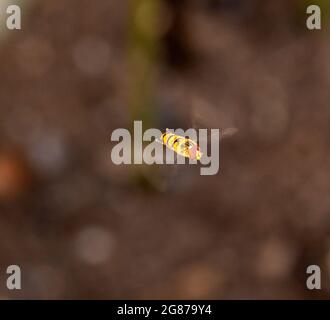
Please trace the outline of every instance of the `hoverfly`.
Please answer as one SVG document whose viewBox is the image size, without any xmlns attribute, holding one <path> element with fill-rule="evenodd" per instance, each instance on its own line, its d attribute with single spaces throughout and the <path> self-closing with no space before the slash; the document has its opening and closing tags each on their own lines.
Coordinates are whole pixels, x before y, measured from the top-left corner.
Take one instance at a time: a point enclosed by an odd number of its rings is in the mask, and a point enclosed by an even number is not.
<svg viewBox="0 0 330 320">
<path fill-rule="evenodd" d="M 195 160 L 200 160 L 203 154 L 200 149 L 198 143 L 191 139 L 182 136 L 176 135 L 176 134 L 172 132 L 167 128 L 165 133 L 162 134 L 160 138 L 160 142 L 178 154 L 184 157 L 188 158 L 192 160 L 197 159 Z"/>
</svg>

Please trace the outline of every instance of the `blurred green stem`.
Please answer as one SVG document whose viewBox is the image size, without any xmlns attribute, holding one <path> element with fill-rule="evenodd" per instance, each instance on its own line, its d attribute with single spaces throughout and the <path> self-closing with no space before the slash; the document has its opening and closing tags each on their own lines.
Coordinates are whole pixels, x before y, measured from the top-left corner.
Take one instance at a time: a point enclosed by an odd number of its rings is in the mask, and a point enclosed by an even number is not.
<svg viewBox="0 0 330 320">
<path fill-rule="evenodd" d="M 155 105 L 156 66 L 158 54 L 159 41 L 157 29 L 158 24 L 159 4 L 159 0 L 130 0 L 131 8 L 131 15 L 129 31 L 130 32 L 129 57 L 130 86 L 130 110 L 132 120 L 142 120 L 144 128 L 152 127 L 157 118 L 157 109 Z"/>
<path fill-rule="evenodd" d="M 157 78 L 156 69 L 158 61 L 159 45 L 159 34 L 158 30 L 159 22 L 159 10 L 160 0 L 130 0 L 130 8 L 129 43 L 129 79 L 130 83 L 129 92 L 129 108 L 131 120 L 131 131 L 133 131 L 133 124 L 134 120 L 142 120 L 143 124 L 143 130 L 153 127 L 157 127 L 158 113 L 156 98 L 156 90 Z M 153 180 L 157 176 L 155 167 L 141 165 L 143 166 L 134 166 L 133 176 L 138 184 L 144 189 L 153 190 L 157 189 L 157 183 Z"/>
</svg>

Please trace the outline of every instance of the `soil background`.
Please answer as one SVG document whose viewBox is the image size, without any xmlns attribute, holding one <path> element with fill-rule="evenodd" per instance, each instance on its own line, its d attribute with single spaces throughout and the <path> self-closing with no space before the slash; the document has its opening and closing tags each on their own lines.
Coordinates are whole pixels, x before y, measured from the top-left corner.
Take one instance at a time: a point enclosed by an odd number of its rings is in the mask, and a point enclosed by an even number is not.
<svg viewBox="0 0 330 320">
<path fill-rule="evenodd" d="M 133 11 L 127 1 L 48 0 L 28 2 L 23 11 L 22 31 L 8 31 L 0 46 L 0 295 L 4 299 L 28 298 L 45 299 L 119 299 L 230 299 L 234 298 L 279 299 L 330 298 L 330 173 L 329 150 L 330 128 L 330 42 L 326 7 L 321 31 L 309 31 L 306 27 L 306 1 L 259 1 L 163 1 L 158 20 L 161 24 L 157 38 L 158 55 L 151 63 L 155 74 L 149 92 L 154 98 L 154 105 L 149 110 L 159 128 L 182 126 L 189 127 L 195 120 L 210 128 L 236 127 L 240 131 L 220 142 L 220 172 L 214 176 L 200 176 L 198 166 L 115 166 L 111 160 L 111 132 L 117 128 L 130 128 L 133 119 L 130 105 L 134 90 L 129 84 L 132 78 L 142 79 L 149 69 L 134 72 L 130 67 L 130 24 Z M 6 267 L 11 264 L 20 265 L 22 272 L 22 290 L 14 292 L 6 290 Z M 322 291 L 306 290 L 306 268 L 314 263 L 322 269 Z M 141 16 L 148 29 L 148 16 Z"/>
</svg>

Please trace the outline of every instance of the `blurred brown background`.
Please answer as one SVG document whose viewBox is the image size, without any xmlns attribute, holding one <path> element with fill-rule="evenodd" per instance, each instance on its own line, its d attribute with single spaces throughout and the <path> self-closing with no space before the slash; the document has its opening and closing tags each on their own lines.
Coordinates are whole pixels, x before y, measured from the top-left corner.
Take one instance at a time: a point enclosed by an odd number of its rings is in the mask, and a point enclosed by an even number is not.
<svg viewBox="0 0 330 320">
<path fill-rule="evenodd" d="M 327 1 L 312 1 L 323 6 L 323 31 L 308 31 L 305 24 L 307 1 L 215 0 L 198 1 L 148 0 L 70 0 L 25 1 L 21 31 L 5 31 L 5 21 L 1 20 L 0 72 L 0 298 L 66 299 L 71 298 L 137 298 L 203 299 L 260 298 L 330 298 L 330 180 L 328 155 L 330 108 L 330 50 Z M 111 161 L 111 132 L 118 127 L 130 127 L 134 119 L 159 128 L 192 125 L 195 108 L 206 125 L 213 128 L 238 127 L 239 133 L 220 144 L 221 170 L 217 176 L 200 176 L 197 166 L 170 167 L 114 166 Z M 6 267 L 16 263 L 22 268 L 22 291 L 12 293 L 6 289 Z M 322 290 L 317 292 L 306 290 L 306 267 L 315 263 L 322 268 Z"/>
</svg>

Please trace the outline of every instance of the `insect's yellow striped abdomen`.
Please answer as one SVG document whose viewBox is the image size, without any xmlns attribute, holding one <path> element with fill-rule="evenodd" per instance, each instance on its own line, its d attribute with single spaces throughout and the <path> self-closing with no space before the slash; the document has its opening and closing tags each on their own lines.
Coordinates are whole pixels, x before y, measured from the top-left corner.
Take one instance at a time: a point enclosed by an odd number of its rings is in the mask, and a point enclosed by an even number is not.
<svg viewBox="0 0 330 320">
<path fill-rule="evenodd" d="M 202 155 L 196 142 L 190 139 L 177 135 L 172 132 L 168 130 L 166 132 L 162 134 L 161 139 L 162 143 L 168 147 L 168 148 L 181 155 L 182 156 L 187 157 L 191 159 L 195 159 L 199 160 L 201 156 Z"/>
</svg>

